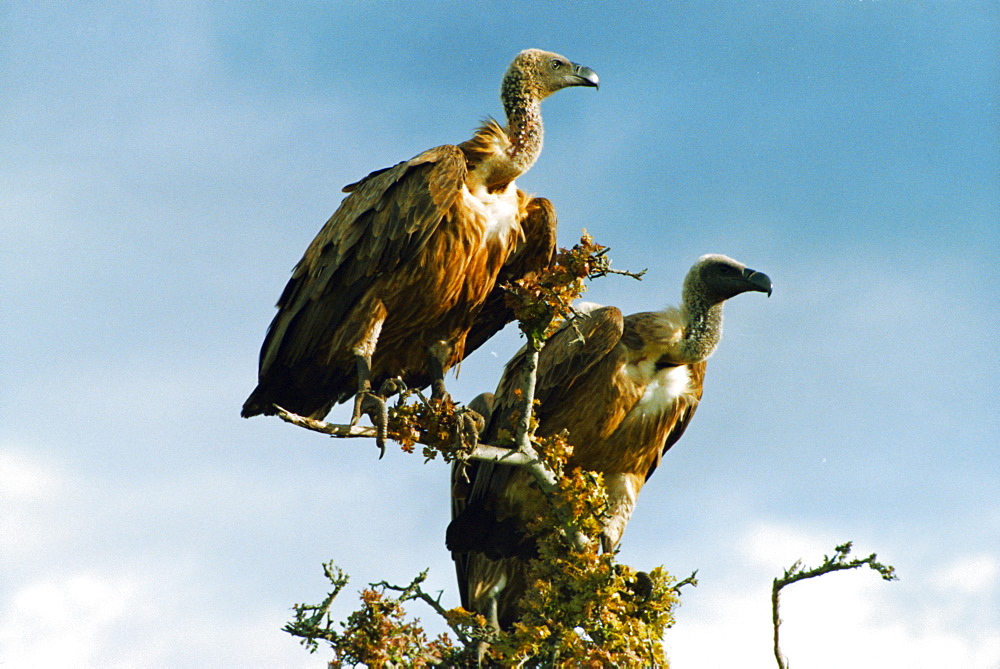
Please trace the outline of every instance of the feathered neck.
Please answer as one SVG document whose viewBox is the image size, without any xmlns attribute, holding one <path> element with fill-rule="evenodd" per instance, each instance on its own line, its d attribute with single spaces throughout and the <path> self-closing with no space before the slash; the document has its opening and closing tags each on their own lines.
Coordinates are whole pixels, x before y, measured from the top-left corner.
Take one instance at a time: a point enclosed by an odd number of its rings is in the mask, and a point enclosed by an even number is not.
<svg viewBox="0 0 1000 669">
<path fill-rule="evenodd" d="M 476 132 L 473 137 L 460 145 L 468 158 L 476 180 L 491 191 L 504 188 L 531 168 L 541 153 L 543 134 L 540 104 L 542 96 L 535 91 L 536 87 L 520 69 L 512 66 L 504 77 L 501 89 L 501 98 L 507 118 L 507 127 L 502 127 L 494 119 L 488 119 Z"/>
<path fill-rule="evenodd" d="M 706 295 L 704 290 L 699 290 L 699 286 L 685 282 L 683 301 L 681 308 L 684 324 L 684 333 L 680 347 L 680 354 L 686 364 L 703 361 L 712 355 L 721 340 L 723 317 L 723 301 L 712 301 Z"/>
<path fill-rule="evenodd" d="M 528 171 L 536 161 L 541 153 L 543 142 L 543 128 L 541 112 L 541 97 L 533 84 L 520 68 L 511 67 L 504 76 L 501 86 L 501 99 L 507 119 L 506 133 L 510 143 L 505 153 L 512 165 L 521 174 Z"/>
</svg>

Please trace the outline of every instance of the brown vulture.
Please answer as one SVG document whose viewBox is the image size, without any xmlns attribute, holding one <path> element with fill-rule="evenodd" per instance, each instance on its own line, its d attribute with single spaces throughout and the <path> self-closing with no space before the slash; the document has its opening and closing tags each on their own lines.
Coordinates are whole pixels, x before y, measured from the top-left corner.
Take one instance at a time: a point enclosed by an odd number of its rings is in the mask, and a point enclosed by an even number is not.
<svg viewBox="0 0 1000 669">
<path fill-rule="evenodd" d="M 275 413 L 274 404 L 300 415 L 322 419 L 335 404 L 356 396 L 353 424 L 365 410 L 377 424 L 385 403 L 371 391 L 397 376 L 409 387 L 433 386 L 434 397 L 445 397 L 443 374 L 514 318 L 504 305 L 499 285 L 547 265 L 555 248 L 556 215 L 549 200 L 528 196 L 513 181 L 535 164 L 542 147 L 541 100 L 566 86 L 599 86 L 596 73 L 557 54 L 530 48 L 516 55 L 502 79 L 501 92 L 507 127 L 489 118 L 467 142 L 430 149 L 409 160 L 375 172 L 342 190 L 349 193 L 309 246 L 277 302 L 278 312 L 269 327 L 260 353 L 258 385 L 241 408 L 243 417 Z"/>
<path fill-rule="evenodd" d="M 639 491 L 657 467 L 663 454 L 682 436 L 701 398 L 707 358 L 714 352 L 721 338 L 723 302 L 745 291 L 771 292 L 770 278 L 722 255 L 705 255 L 696 262 L 684 280 L 681 307 L 623 316 L 616 307 L 597 308 L 576 317 L 553 335 L 539 354 L 536 392 L 539 437 L 566 431 L 574 450 L 569 466 L 603 473 L 610 511 L 603 522 L 601 545 L 606 552 L 616 548 L 635 505 Z M 513 466 L 473 461 L 453 468 L 452 517 L 445 541 L 455 557 L 463 608 L 485 614 L 494 624 L 507 629 L 518 617 L 517 603 L 525 588 L 525 561 L 535 555 L 534 540 L 525 531 L 526 520 L 547 514 L 546 501 L 526 470 Z M 516 391 L 524 386 L 526 352 L 522 349 L 507 365 L 497 390 L 482 441 L 494 443 L 500 428 L 514 432 L 512 414 L 522 407 Z"/>
</svg>

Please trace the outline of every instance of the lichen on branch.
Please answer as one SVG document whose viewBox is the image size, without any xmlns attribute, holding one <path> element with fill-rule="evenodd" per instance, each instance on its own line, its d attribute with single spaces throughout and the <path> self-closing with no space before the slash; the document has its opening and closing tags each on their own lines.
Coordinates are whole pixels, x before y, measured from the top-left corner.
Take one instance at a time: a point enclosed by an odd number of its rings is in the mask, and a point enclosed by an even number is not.
<svg viewBox="0 0 1000 669">
<path fill-rule="evenodd" d="M 616 562 L 617 552 L 602 553 L 599 538 L 607 508 L 607 497 L 601 474 L 566 465 L 571 449 L 562 435 L 538 444 L 552 470 L 559 473 L 556 489 L 546 496 L 550 511 L 539 516 L 528 529 L 537 542 L 538 557 L 527 562 L 525 578 L 527 586 L 519 604 L 519 620 L 510 631 L 497 634 L 486 654 L 500 666 L 548 667 L 553 666 L 626 666 L 665 667 L 668 663 L 661 643 L 665 630 L 674 623 L 673 611 L 679 600 L 674 581 L 661 566 L 646 573 Z M 586 537 L 582 545 L 576 536 Z"/>
<path fill-rule="evenodd" d="M 459 636 L 466 644 L 457 648 L 446 633 L 430 640 L 417 620 L 407 620 L 403 604 L 416 598 L 441 606 L 419 587 L 426 578 L 426 569 L 406 587 L 392 586 L 384 582 L 370 585 L 360 593 L 361 607 L 349 615 L 345 622 L 336 623 L 328 611 L 334 600 L 347 584 L 348 576 L 331 562 L 324 565 L 324 573 L 333 585 L 333 590 L 320 605 L 297 604 L 293 608 L 296 618 L 284 627 L 284 631 L 296 637 L 313 653 L 317 650 L 319 641 L 327 641 L 334 655 L 328 666 L 335 668 L 362 664 L 372 669 L 381 669 L 390 667 L 469 666 L 472 656 L 468 648 L 471 644 L 467 636 Z M 400 596 L 387 595 L 388 590 L 400 591 Z"/>
<path fill-rule="evenodd" d="M 354 662 L 378 668 L 404 662 L 408 666 L 473 666 L 478 653 L 503 665 L 514 663 L 527 667 L 570 666 L 667 666 L 661 642 L 665 629 L 671 625 L 679 587 L 661 567 L 645 573 L 615 562 L 616 553 L 601 553 L 599 538 L 608 503 L 600 474 L 566 466 L 573 449 L 562 434 L 539 439 L 534 435 L 534 386 L 538 356 L 546 338 L 572 313 L 571 303 L 585 290 L 586 280 L 614 273 L 640 278 L 642 273 L 612 271 L 606 249 L 585 233 L 573 249 L 561 249 L 550 267 L 505 286 L 507 300 L 529 342 L 529 366 L 520 415 L 503 445 L 476 444 L 482 425 L 474 414 L 448 401 L 427 400 L 417 391 L 406 391 L 389 411 L 388 435 L 410 453 L 420 444 L 426 460 L 441 456 L 445 461 L 479 459 L 524 467 L 532 474 L 553 510 L 528 528 L 538 539 L 538 557 L 529 561 L 527 572 L 531 586 L 522 602 L 524 616 L 511 631 L 494 630 L 482 616 L 460 609 L 447 610 L 420 588 L 426 571 L 406 587 L 380 582 L 361 592 L 362 606 L 338 626 L 329 618 L 329 605 L 346 584 L 346 577 L 331 564 L 325 567 L 335 589 L 319 607 L 296 606 L 296 619 L 285 628 L 315 650 L 317 639 L 330 643 L 339 665 Z M 460 644 L 456 646 L 447 635 L 429 643 L 418 623 L 405 620 L 402 603 L 420 598 L 444 618 Z M 334 436 L 375 436 L 372 429 L 329 424 L 279 411 L 283 420 Z"/>
<path fill-rule="evenodd" d="M 571 303 L 586 290 L 585 280 L 590 280 L 612 274 L 620 274 L 640 279 L 646 270 L 636 273 L 611 269 L 611 260 L 608 254 L 608 247 L 595 243 L 592 237 L 584 231 L 579 242 L 570 249 L 561 248 L 549 266 L 540 272 L 533 272 L 522 278 L 502 286 L 506 290 L 505 303 L 512 309 L 522 331 L 528 339 L 529 345 L 537 349 L 544 341 L 572 311 Z"/>
</svg>

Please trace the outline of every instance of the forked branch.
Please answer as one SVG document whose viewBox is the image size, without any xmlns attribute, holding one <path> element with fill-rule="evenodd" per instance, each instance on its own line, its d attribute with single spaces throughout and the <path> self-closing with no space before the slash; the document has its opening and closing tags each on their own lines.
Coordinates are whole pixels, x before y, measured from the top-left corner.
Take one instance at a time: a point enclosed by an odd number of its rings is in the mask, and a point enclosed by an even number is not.
<svg viewBox="0 0 1000 669">
<path fill-rule="evenodd" d="M 847 559 L 852 547 L 852 542 L 847 542 L 835 548 L 835 553 L 832 557 L 825 555 L 822 564 L 815 568 L 804 569 L 800 560 L 784 571 L 783 576 L 774 579 L 772 585 L 772 612 L 774 653 L 779 669 L 788 669 L 787 659 L 781 654 L 779 639 L 779 629 L 781 622 L 779 614 L 779 599 L 781 588 L 801 580 L 812 578 L 836 571 L 854 569 L 867 565 L 879 573 L 885 581 L 897 580 L 894 567 L 877 562 L 877 557 L 875 552 L 863 559 Z"/>
</svg>

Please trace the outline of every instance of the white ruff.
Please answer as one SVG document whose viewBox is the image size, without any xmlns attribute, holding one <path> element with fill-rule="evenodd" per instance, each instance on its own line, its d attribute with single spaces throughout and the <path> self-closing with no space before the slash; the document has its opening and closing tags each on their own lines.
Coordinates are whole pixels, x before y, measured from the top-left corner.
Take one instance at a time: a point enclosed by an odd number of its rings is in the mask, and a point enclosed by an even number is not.
<svg viewBox="0 0 1000 669">
<path fill-rule="evenodd" d="M 689 391 L 690 376 L 687 366 L 670 367 L 655 371 L 655 365 L 653 361 L 646 360 L 640 363 L 637 376 L 651 376 L 643 394 L 632 410 L 648 414 L 661 412 L 672 407 L 678 398 Z"/>
<path fill-rule="evenodd" d="M 462 192 L 464 204 L 473 212 L 483 225 L 486 239 L 493 237 L 507 234 L 517 227 L 518 204 L 517 189 L 513 182 L 501 192 L 489 193 L 482 185 L 473 185 L 471 189 L 465 187 Z"/>
</svg>

